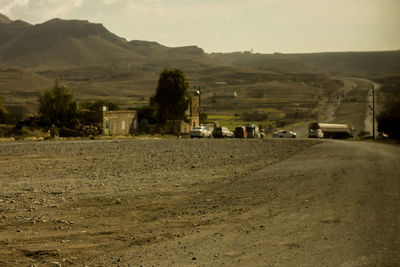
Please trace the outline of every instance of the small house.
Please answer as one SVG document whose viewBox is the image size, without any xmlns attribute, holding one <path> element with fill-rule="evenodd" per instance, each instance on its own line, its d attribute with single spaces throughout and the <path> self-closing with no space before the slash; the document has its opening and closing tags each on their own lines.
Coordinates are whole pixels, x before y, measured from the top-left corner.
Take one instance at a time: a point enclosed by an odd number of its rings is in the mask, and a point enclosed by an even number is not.
<svg viewBox="0 0 400 267">
<path fill-rule="evenodd" d="M 84 113 L 84 118 L 93 122 L 101 124 L 101 131 L 103 135 L 128 135 L 134 133 L 137 129 L 137 111 L 133 110 L 119 111 L 111 111 L 107 110 L 107 107 L 103 106 L 101 110 L 97 111 L 89 111 Z"/>
</svg>

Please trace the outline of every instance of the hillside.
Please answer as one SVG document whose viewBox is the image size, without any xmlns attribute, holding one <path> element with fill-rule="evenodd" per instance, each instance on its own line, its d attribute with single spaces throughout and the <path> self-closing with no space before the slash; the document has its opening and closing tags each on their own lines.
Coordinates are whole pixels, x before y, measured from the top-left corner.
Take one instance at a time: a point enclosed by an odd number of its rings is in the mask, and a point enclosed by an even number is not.
<svg viewBox="0 0 400 267">
<path fill-rule="evenodd" d="M 4 103 L 10 113 L 34 113 L 36 109 L 37 100 L 42 91 L 49 88 L 53 85 L 54 81 L 29 71 L 13 67 L 0 67 L 0 94 L 4 99 Z"/>
<path fill-rule="evenodd" d="M 341 81 L 329 79 L 331 75 L 382 76 L 392 74 L 400 74 L 400 51 L 382 52 L 292 54 L 213 53 L 209 55 L 196 45 L 183 47 L 168 47 L 156 42 L 141 40 L 127 40 L 114 34 L 101 24 L 95 24 L 85 20 L 71 20 L 53 19 L 43 23 L 34 25 L 18 20 L 13 21 L 5 16 L 0 16 L 0 92 L 8 109 L 17 112 L 22 110 L 34 112 L 39 94 L 51 86 L 56 78 L 73 91 L 77 101 L 92 101 L 98 99 L 106 99 L 117 103 L 123 108 L 131 108 L 148 104 L 149 98 L 154 94 L 159 74 L 164 68 L 178 68 L 183 70 L 191 86 L 190 90 L 201 87 L 203 111 L 230 117 L 237 113 L 254 112 L 271 113 L 272 117 L 280 116 L 301 115 L 306 119 L 318 117 L 320 101 L 326 101 L 327 96 L 344 86 Z M 231 99 L 215 98 L 213 96 L 225 92 L 236 92 L 239 97 Z"/>
<path fill-rule="evenodd" d="M 215 53 L 211 54 L 212 57 L 225 63 L 252 68 L 289 73 L 304 72 L 331 73 L 347 75 L 368 76 L 393 75 L 400 74 L 400 50 L 395 51 L 369 52 L 343 52 L 321 53 L 299 54 L 283 54 L 279 53 L 271 54 L 254 54 L 237 52 L 235 53 Z"/>
<path fill-rule="evenodd" d="M 11 23 L 13 21 L 11 20 L 6 16 L 2 14 L 0 14 L 0 28 L 2 23 L 7 24 Z"/>
<path fill-rule="evenodd" d="M 99 66 L 110 68 L 127 68 L 131 66 L 153 70 L 172 66 L 192 68 L 205 67 L 216 64 L 216 60 L 205 54 L 203 50 L 197 47 L 169 48 L 153 42 L 139 41 L 128 41 L 110 32 L 101 24 L 96 24 L 81 20 L 69 20 L 53 19 L 41 24 L 33 25 L 20 21 L 2 23 L 0 27 L 0 61 L 2 66 L 17 66 L 35 71 L 62 71 L 68 69 Z M 4 21 L 8 21 L 2 17 Z"/>
</svg>

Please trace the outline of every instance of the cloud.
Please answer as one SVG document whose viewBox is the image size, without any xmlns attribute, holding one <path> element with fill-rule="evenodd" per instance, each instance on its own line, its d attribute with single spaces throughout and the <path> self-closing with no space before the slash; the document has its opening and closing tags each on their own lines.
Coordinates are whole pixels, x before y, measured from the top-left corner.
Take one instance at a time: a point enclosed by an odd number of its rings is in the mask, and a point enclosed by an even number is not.
<svg viewBox="0 0 400 267">
<path fill-rule="evenodd" d="M 67 14 L 72 10 L 81 6 L 85 0 L 70 0 L 66 1 L 62 0 L 0 0 L 0 12 L 14 19 L 18 19 L 23 18 L 29 22 L 40 23 L 46 20 L 57 17 L 61 17 Z"/>
</svg>

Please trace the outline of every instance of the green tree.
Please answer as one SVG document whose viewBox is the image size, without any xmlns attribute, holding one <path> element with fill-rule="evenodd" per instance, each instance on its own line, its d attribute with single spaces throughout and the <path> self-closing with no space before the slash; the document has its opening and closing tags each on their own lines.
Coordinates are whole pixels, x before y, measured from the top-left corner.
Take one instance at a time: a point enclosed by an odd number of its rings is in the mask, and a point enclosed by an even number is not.
<svg viewBox="0 0 400 267">
<path fill-rule="evenodd" d="M 186 79 L 184 74 L 181 70 L 177 69 L 172 70 L 164 69 L 161 73 L 159 78 L 158 85 L 156 90 L 156 94 L 150 99 L 150 105 L 156 107 L 157 121 L 160 126 L 164 125 L 167 120 L 173 120 L 173 122 L 182 120 L 187 121 L 186 112 L 189 106 L 189 99 L 187 91 L 189 85 Z"/>
<path fill-rule="evenodd" d="M 3 101 L 3 97 L 0 96 L 0 123 L 4 123 L 5 121 L 5 115 L 8 114 L 8 113 L 4 105 Z"/>
<path fill-rule="evenodd" d="M 40 96 L 39 101 L 39 105 L 38 112 L 41 123 L 46 126 L 51 126 L 71 128 L 73 127 L 76 121 L 77 117 L 77 104 L 73 97 L 73 93 L 68 89 L 60 84 L 57 79 L 53 88 L 47 90 Z"/>
</svg>

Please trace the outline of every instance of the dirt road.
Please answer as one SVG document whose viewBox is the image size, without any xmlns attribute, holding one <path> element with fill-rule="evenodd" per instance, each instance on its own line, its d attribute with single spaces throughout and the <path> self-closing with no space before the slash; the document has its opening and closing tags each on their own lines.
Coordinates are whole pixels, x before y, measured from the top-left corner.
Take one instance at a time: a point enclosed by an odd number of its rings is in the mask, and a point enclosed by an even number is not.
<svg viewBox="0 0 400 267">
<path fill-rule="evenodd" d="M 360 133 L 365 130 L 369 131 L 372 127 L 370 122 L 372 121 L 370 111 L 368 108 L 369 103 L 372 103 L 368 95 L 373 82 L 365 79 L 350 77 L 331 77 L 343 81 L 344 86 L 336 92 L 335 98 L 334 96 L 331 102 L 325 103 L 321 109 L 320 122 L 335 123 L 345 123 L 355 128 L 354 136 L 356 136 Z M 307 125 L 291 128 L 296 132 L 298 137 L 304 138 L 308 137 L 308 122 Z M 379 88 L 379 84 L 375 84 L 375 88 Z"/>
<path fill-rule="evenodd" d="M 398 266 L 400 262 L 400 239 L 399 233 L 400 217 L 399 147 L 370 143 L 303 140 L 205 140 L 172 139 L 168 140 L 131 140 L 88 142 L 48 142 L 0 144 L 0 266 L 303 266 Z"/>
</svg>

